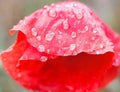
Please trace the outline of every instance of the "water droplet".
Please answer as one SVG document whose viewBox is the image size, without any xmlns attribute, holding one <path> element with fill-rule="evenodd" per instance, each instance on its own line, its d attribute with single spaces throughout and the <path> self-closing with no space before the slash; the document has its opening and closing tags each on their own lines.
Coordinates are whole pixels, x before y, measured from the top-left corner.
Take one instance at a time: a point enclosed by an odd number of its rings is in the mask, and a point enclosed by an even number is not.
<svg viewBox="0 0 120 92">
<path fill-rule="evenodd" d="M 33 36 L 37 36 L 37 32 L 35 28 L 32 28 L 31 31 Z"/>
<path fill-rule="evenodd" d="M 67 30 L 69 27 L 68 20 L 65 20 L 63 23 L 63 29 Z"/>
<path fill-rule="evenodd" d="M 47 61 L 48 58 L 45 56 L 41 56 L 40 60 L 43 62 Z"/>
<path fill-rule="evenodd" d="M 72 38 L 76 38 L 76 32 L 72 32 L 71 35 Z"/>
<path fill-rule="evenodd" d="M 45 50 L 45 49 L 44 45 L 39 45 L 38 49 L 40 52 L 44 52 Z"/>
<path fill-rule="evenodd" d="M 96 34 L 97 32 L 97 30 L 93 30 L 93 33 Z"/>
<path fill-rule="evenodd" d="M 78 13 L 77 12 L 76 17 L 78 20 L 82 19 L 83 15 L 82 17 L 82 13 Z"/>
<path fill-rule="evenodd" d="M 46 34 L 45 38 L 47 41 L 51 41 L 53 38 L 55 34 L 54 32 L 49 32 L 51 33 Z"/>
<path fill-rule="evenodd" d="M 49 16 L 52 17 L 56 17 L 57 14 L 55 10 L 49 10 Z"/>
<path fill-rule="evenodd" d="M 37 36 L 36 38 L 39 42 L 41 40 L 41 36 Z"/>
<path fill-rule="evenodd" d="M 72 50 L 72 51 L 76 48 L 76 44 L 71 44 L 70 46 L 70 50 Z"/>
<path fill-rule="evenodd" d="M 101 49 L 105 47 L 104 46 L 103 44 L 100 44 L 100 47 Z"/>
<path fill-rule="evenodd" d="M 74 13 L 77 19 L 79 20 L 83 18 L 82 10 L 75 10 Z"/>
</svg>

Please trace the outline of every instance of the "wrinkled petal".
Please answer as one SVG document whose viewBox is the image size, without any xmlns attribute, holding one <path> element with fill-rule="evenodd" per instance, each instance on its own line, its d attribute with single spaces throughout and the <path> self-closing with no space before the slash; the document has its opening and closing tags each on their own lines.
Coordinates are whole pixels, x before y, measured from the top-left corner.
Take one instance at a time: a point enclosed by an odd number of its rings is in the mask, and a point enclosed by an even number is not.
<svg viewBox="0 0 120 92">
<path fill-rule="evenodd" d="M 37 11 L 31 15 L 20 21 L 18 25 L 14 26 L 12 30 L 11 28 L 11 31 L 15 30 L 19 30 L 23 32 L 27 37 L 28 42 L 37 49 L 39 50 L 39 46 L 42 45 L 44 46 L 46 54 L 47 52 L 48 54 L 48 49 L 50 54 L 52 53 L 53 54 L 64 56 L 71 55 L 77 55 L 78 53 L 85 52 L 92 54 L 104 54 L 104 53 L 109 51 L 113 51 L 114 45 L 111 41 L 111 40 L 107 35 L 105 32 L 106 26 L 91 10 L 84 5 L 80 3 L 72 2 L 68 2 L 64 3 L 60 3 L 58 8 L 58 4 L 55 5 L 50 7 L 41 9 Z M 56 14 L 58 14 L 54 17 L 50 17 L 51 11 Z M 81 13 L 81 17 L 82 18 L 78 19 L 78 15 L 79 17 Z M 75 3 L 77 5 L 75 6 L 74 6 Z M 58 50 L 56 53 L 56 49 Z M 72 4 L 74 5 L 72 6 L 71 4 Z"/>
</svg>

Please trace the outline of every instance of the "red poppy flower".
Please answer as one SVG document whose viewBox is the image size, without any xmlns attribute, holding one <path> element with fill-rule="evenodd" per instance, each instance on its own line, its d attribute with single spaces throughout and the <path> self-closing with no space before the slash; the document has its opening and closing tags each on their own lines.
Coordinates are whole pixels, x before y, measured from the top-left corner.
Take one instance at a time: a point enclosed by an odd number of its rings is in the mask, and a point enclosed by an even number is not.
<svg viewBox="0 0 120 92">
<path fill-rule="evenodd" d="M 11 35 L 16 31 L 18 31 L 18 36 L 16 42 L 10 47 L 6 51 L 2 52 L 1 57 L 2 62 L 5 69 L 17 82 L 23 86 L 28 89 L 37 90 L 41 92 L 49 92 L 47 91 L 54 92 L 92 92 L 97 90 L 103 87 L 116 77 L 118 69 L 120 57 L 120 38 L 118 34 L 114 32 L 98 17 L 97 17 L 95 13 L 83 4 L 75 1 L 68 1 L 50 5 L 51 6 L 46 6 L 30 15 L 26 17 L 10 30 Z"/>
</svg>

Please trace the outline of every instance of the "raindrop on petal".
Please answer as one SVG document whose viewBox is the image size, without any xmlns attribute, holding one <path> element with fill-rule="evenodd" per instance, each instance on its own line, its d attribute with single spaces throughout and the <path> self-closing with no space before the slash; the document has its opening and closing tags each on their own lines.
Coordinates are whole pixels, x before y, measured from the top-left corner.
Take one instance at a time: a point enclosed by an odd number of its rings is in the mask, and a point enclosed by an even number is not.
<svg viewBox="0 0 120 92">
<path fill-rule="evenodd" d="M 67 30 L 69 27 L 68 20 L 65 20 L 63 23 L 63 29 Z"/>
<path fill-rule="evenodd" d="M 55 34 L 54 32 L 49 32 L 51 33 L 46 34 L 45 38 L 47 41 L 51 41 L 53 38 Z"/>
<path fill-rule="evenodd" d="M 39 42 L 41 40 L 41 36 L 37 36 L 36 38 Z"/>
<path fill-rule="evenodd" d="M 41 56 L 40 60 L 43 62 L 47 61 L 48 58 L 45 56 Z"/>
<path fill-rule="evenodd" d="M 105 47 L 104 46 L 103 44 L 100 44 L 100 47 L 101 49 Z"/>
<path fill-rule="evenodd" d="M 74 12 L 76 17 L 78 20 L 82 19 L 83 15 L 82 16 L 82 11 L 80 9 L 79 11 L 77 10 Z"/>
<path fill-rule="evenodd" d="M 70 46 L 70 50 L 72 50 L 72 51 L 76 48 L 76 44 L 71 44 Z"/>
<path fill-rule="evenodd" d="M 100 54 L 100 50 L 99 52 L 97 49 L 96 54 Z"/>
<path fill-rule="evenodd" d="M 44 45 L 39 45 L 38 47 L 38 51 L 43 52 L 45 51 L 45 49 Z"/>
<path fill-rule="evenodd" d="M 96 34 L 97 32 L 97 30 L 93 30 L 93 33 Z"/>
<path fill-rule="evenodd" d="M 37 36 L 37 32 L 35 28 L 32 28 L 31 31 L 33 36 Z"/>
<path fill-rule="evenodd" d="M 56 17 L 57 14 L 55 10 L 49 10 L 49 16 L 52 17 Z"/>
</svg>

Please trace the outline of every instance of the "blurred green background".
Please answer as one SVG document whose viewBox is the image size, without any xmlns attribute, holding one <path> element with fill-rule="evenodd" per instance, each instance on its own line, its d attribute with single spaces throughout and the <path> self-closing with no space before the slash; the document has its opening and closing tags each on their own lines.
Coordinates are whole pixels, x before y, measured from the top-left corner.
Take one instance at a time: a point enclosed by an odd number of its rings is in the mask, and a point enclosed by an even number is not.
<svg viewBox="0 0 120 92">
<path fill-rule="evenodd" d="M 11 37 L 8 32 L 9 29 L 12 28 L 13 25 L 17 24 L 17 23 L 20 19 L 24 18 L 24 16 L 31 14 L 31 13 L 47 4 L 48 4 L 61 1 L 66 1 L 64 0 L 0 0 L 0 52 L 6 49 L 7 48 L 14 42 L 16 35 L 15 35 Z M 118 32 L 120 32 L 120 0 L 78 0 L 84 3 L 97 13 L 111 28 Z M 28 92 L 28 91 L 20 86 L 13 80 L 8 76 L 2 68 L 2 66 L 0 62 L 0 92 Z M 118 78 L 111 83 L 104 89 L 99 92 L 120 92 L 120 78 Z"/>
</svg>

